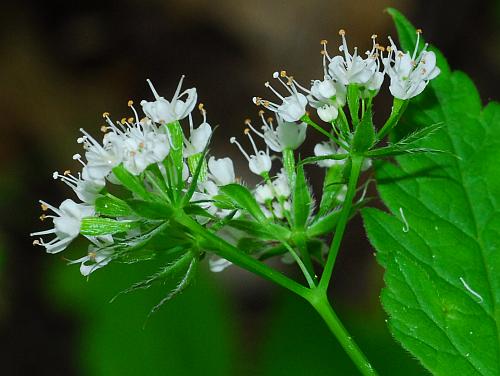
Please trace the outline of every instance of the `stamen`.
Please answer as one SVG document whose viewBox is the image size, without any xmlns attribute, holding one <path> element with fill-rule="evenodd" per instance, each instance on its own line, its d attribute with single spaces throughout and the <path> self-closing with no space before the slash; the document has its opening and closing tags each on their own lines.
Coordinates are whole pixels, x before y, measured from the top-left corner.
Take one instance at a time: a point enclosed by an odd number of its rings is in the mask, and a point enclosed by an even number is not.
<svg viewBox="0 0 500 376">
<path fill-rule="evenodd" d="M 173 97 L 172 100 L 172 102 L 175 102 L 179 96 L 179 95 L 185 75 L 182 75 L 180 79 L 177 87 Z"/>
<path fill-rule="evenodd" d="M 284 100 L 284 97 L 271 86 L 269 82 L 265 82 L 264 86 L 265 85 L 268 88 L 277 96 L 282 100 Z"/>
<path fill-rule="evenodd" d="M 147 83 L 149 84 L 150 88 L 153 93 L 154 96 L 156 100 L 160 99 L 160 97 L 157 92 L 152 83 L 150 79 L 148 79 L 150 78 L 146 79 Z"/>
<path fill-rule="evenodd" d="M 230 143 L 235 144 L 236 144 L 239 149 L 247 160 L 249 162 L 250 162 L 250 158 L 248 154 L 245 151 L 241 145 L 236 139 L 235 137 L 231 137 L 230 139 Z"/>
<path fill-rule="evenodd" d="M 255 153 L 256 156 L 257 154 L 258 156 L 259 152 L 253 139 L 253 138 L 250 133 L 250 129 L 248 128 L 247 127 L 244 131 L 244 134 L 248 136 L 249 138 Z"/>
</svg>

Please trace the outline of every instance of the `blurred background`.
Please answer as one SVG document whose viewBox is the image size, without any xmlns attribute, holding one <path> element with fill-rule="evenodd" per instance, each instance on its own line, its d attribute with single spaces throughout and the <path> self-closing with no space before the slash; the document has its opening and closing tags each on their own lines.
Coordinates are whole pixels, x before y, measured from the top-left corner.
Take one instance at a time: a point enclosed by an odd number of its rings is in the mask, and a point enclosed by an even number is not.
<svg viewBox="0 0 500 376">
<path fill-rule="evenodd" d="M 498 97 L 500 58 L 500 5 L 498 1 L 325 0 L 223 0 L 139 0 L 88 0 L 83 2 L 19 0 L 3 2 L 0 14 L 0 107 L 3 118 L 0 124 L 0 305 L 1 375 L 354 375 L 358 374 L 319 318 L 303 301 L 236 267 L 216 275 L 203 269 L 192 288 L 168 304 L 145 323 L 149 311 L 167 292 L 161 287 L 124 296 L 109 304 L 111 298 L 158 267 L 154 261 L 133 265 L 112 265 L 93 274 L 88 281 L 59 255 L 48 256 L 32 245 L 28 233 L 40 229 L 38 198 L 57 204 L 70 194 L 66 186 L 51 179 L 52 171 L 74 167 L 71 156 L 80 149 L 75 141 L 81 126 L 96 134 L 102 122 L 101 113 L 108 110 L 116 120 L 128 115 L 126 101 L 152 98 L 144 79 L 151 78 L 159 92 L 171 96 L 181 74 L 187 74 L 186 87 L 195 85 L 213 126 L 220 123 L 211 152 L 219 157 L 230 154 L 237 162 L 237 171 L 246 181 L 252 181 L 242 157 L 228 141 L 230 135 L 241 135 L 245 117 L 256 117 L 256 109 L 250 100 L 253 95 L 268 95 L 263 85 L 275 70 L 286 69 L 302 82 L 322 76 L 319 40 L 328 38 L 333 52 L 339 27 L 347 30 L 350 44 L 367 50 L 374 32 L 384 41 L 388 33 L 395 34 L 390 18 L 383 10 L 390 5 L 403 11 L 414 24 L 424 30 L 424 37 L 442 49 L 453 68 L 466 71 L 475 80 L 484 101 Z M 381 268 L 377 266 L 358 217 L 353 221 L 336 266 L 331 293 L 335 308 L 381 375 L 426 375 L 418 363 L 393 341 L 386 327 L 378 296 L 383 285 Z M 389 97 L 378 98 L 377 115 L 382 118 L 390 108 Z M 84 250 L 77 242 L 64 256 L 75 259 Z M 302 153 L 308 154 L 318 138 L 310 132 Z M 316 188 L 321 184 L 318 168 L 307 171 Z"/>
</svg>

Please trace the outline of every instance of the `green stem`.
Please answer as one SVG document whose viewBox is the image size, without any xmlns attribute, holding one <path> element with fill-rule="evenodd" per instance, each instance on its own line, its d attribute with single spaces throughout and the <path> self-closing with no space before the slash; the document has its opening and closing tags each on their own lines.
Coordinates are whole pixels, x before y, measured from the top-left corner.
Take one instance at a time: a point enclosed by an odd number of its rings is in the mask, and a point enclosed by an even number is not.
<svg viewBox="0 0 500 376">
<path fill-rule="evenodd" d="M 283 244 L 287 249 L 299 266 L 310 288 L 312 288 L 316 286 L 316 285 L 308 269 L 300 257 L 295 251 L 287 242 L 283 242 Z"/>
<path fill-rule="evenodd" d="M 265 264 L 257 260 L 242 252 L 237 248 L 220 238 L 185 214 L 178 214 L 175 218 L 176 221 L 190 229 L 194 234 L 199 236 L 210 244 L 216 254 L 225 259 L 249 271 L 275 283 L 287 289 L 304 298 L 309 294 L 309 289 L 305 287 Z"/>
<path fill-rule="evenodd" d="M 349 217 L 357 187 L 357 183 L 359 178 L 363 161 L 363 156 L 353 155 L 351 158 L 352 162 L 350 176 L 348 184 L 348 188 L 340 216 L 329 251 L 327 261 L 319 284 L 319 288 L 326 292 L 329 285 L 335 262 Z"/>
<path fill-rule="evenodd" d="M 394 127 L 399 121 L 404 112 L 408 106 L 409 100 L 403 100 L 395 98 L 393 102 L 392 112 L 388 119 L 384 125 L 380 130 L 377 135 L 377 140 L 382 140 Z"/>
<path fill-rule="evenodd" d="M 308 300 L 322 318 L 348 355 L 361 373 L 363 376 L 376 376 L 377 372 L 373 368 L 363 353 L 357 345 L 341 322 L 330 304 L 326 295 L 322 291 L 318 291 L 318 294 L 312 294 Z"/>
<path fill-rule="evenodd" d="M 344 147 L 345 145 L 338 139 L 319 125 L 314 122 L 308 115 L 304 115 L 301 119 L 302 121 L 311 126 L 319 132 L 321 133 L 336 143 L 340 146 Z"/>
</svg>

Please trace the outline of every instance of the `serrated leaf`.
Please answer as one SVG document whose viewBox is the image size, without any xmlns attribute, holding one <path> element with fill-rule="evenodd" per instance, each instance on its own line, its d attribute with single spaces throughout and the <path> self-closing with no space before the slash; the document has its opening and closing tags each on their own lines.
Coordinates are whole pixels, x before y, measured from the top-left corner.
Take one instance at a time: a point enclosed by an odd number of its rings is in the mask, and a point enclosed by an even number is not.
<svg viewBox="0 0 500 376">
<path fill-rule="evenodd" d="M 136 221 L 126 220 L 118 221 L 110 218 L 94 217 L 89 217 L 87 218 L 83 218 L 80 229 L 80 233 L 85 236 L 98 236 L 114 234 L 128 231 L 138 226 L 140 224 Z"/>
<path fill-rule="evenodd" d="M 95 204 L 95 208 L 96 212 L 106 216 L 119 217 L 123 217 L 131 215 L 132 211 L 126 202 L 110 194 L 105 195 L 107 196 L 101 196 L 96 199 Z"/>
<path fill-rule="evenodd" d="M 376 173 L 380 195 L 392 215 L 373 209 L 363 210 L 363 216 L 369 239 L 377 250 L 377 258 L 386 270 L 382 302 L 390 317 L 389 325 L 393 335 L 435 375 L 500 375 L 500 205 L 500 107 L 499 103 L 490 103 L 483 110 L 476 88 L 467 76 L 460 72 L 447 73 L 441 65 L 442 72 L 421 95 L 412 100 L 400 123 L 405 130 L 443 122 L 446 126 L 418 144 L 423 147 L 449 151 L 458 157 L 442 154 L 428 154 L 397 157 L 398 166 L 388 163 L 377 164 Z"/>
<path fill-rule="evenodd" d="M 159 220 L 163 220 L 168 219 L 172 216 L 174 212 L 173 208 L 168 205 L 162 203 L 156 202 L 144 201 L 136 199 L 130 199 L 126 201 L 128 205 L 134 212 L 140 216 L 148 219 Z"/>
<path fill-rule="evenodd" d="M 132 174 L 121 164 L 113 169 L 113 173 L 118 180 L 120 181 L 123 186 L 144 200 L 148 200 L 151 199 L 151 196 L 144 186 L 143 181 L 139 177 Z"/>
<path fill-rule="evenodd" d="M 304 228 L 306 224 L 312 209 L 312 199 L 310 191 L 306 180 L 304 171 L 303 166 L 299 164 L 297 167 L 296 177 L 295 182 L 295 186 L 293 192 L 292 204 L 293 212 L 293 223 L 296 228 Z"/>
<path fill-rule="evenodd" d="M 237 184 L 230 184 L 220 187 L 220 191 L 225 195 L 236 205 L 241 208 L 245 210 L 258 221 L 263 222 L 267 219 L 266 218 L 259 205 L 249 190 L 245 187 L 241 185 Z"/>
<path fill-rule="evenodd" d="M 360 153 L 366 152 L 373 144 L 375 140 L 375 130 L 373 125 L 372 112 L 371 105 L 366 110 L 361 120 L 357 126 L 354 135 L 352 143 L 352 147 L 353 151 Z"/>
</svg>

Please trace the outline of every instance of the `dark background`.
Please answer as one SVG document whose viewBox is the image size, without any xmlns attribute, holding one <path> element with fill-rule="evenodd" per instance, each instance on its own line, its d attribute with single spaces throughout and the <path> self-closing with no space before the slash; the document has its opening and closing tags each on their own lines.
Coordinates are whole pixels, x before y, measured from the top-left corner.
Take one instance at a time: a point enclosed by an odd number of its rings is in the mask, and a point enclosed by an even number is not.
<svg viewBox="0 0 500 376">
<path fill-rule="evenodd" d="M 67 266 L 60 255 L 48 256 L 32 245 L 28 233 L 40 229 L 38 198 L 57 204 L 70 194 L 64 185 L 51 179 L 52 171 L 75 167 L 71 157 L 79 148 L 75 141 L 82 126 L 96 134 L 102 122 L 101 113 L 107 110 L 118 119 L 127 114 L 127 99 L 152 98 L 144 79 L 151 78 L 159 91 L 169 98 L 181 74 L 187 74 L 186 85 L 197 87 L 200 100 L 204 102 L 212 125 L 219 124 L 212 149 L 216 156 L 230 155 L 237 161 L 237 174 L 251 182 L 244 159 L 228 141 L 229 136 L 242 134 L 244 119 L 257 113 L 249 98 L 268 93 L 262 85 L 275 70 L 286 69 L 302 82 L 322 76 L 319 41 L 327 37 L 334 52 L 339 27 L 347 30 L 350 46 L 359 45 L 362 51 L 370 46 L 370 35 L 376 32 L 383 41 L 388 33 L 395 34 L 390 18 L 383 10 L 390 5 L 402 10 L 414 24 L 424 30 L 424 37 L 443 50 L 453 69 L 464 70 L 475 80 L 484 101 L 498 97 L 500 58 L 500 10 L 499 1 L 369 1 L 298 1 L 220 1 L 198 0 L 176 1 L 88 1 L 82 2 L 21 0 L 2 3 L 0 15 L 0 200 L 1 216 L 0 239 L 0 374 L 7 375 L 353 375 L 357 373 L 319 319 L 302 301 L 235 267 L 215 276 L 204 269 L 192 288 L 152 317 L 143 329 L 149 309 L 167 292 L 161 287 L 108 302 L 118 292 L 156 268 L 154 262 L 137 265 L 112 265 L 94 274 L 88 281 L 79 275 L 77 266 Z M 361 221 L 355 219 L 340 253 L 333 281 L 332 300 L 346 324 L 381 374 L 426 374 L 413 359 L 391 340 L 377 296 L 383 285 L 381 268 L 377 266 L 362 230 Z M 381 118 L 388 112 L 390 102 L 381 95 L 375 114 Z M 75 258 L 84 251 L 78 241 L 63 257 Z M 303 153 L 308 154 L 317 137 L 310 132 Z M 318 168 L 308 172 L 316 187 L 321 182 Z"/>
</svg>

